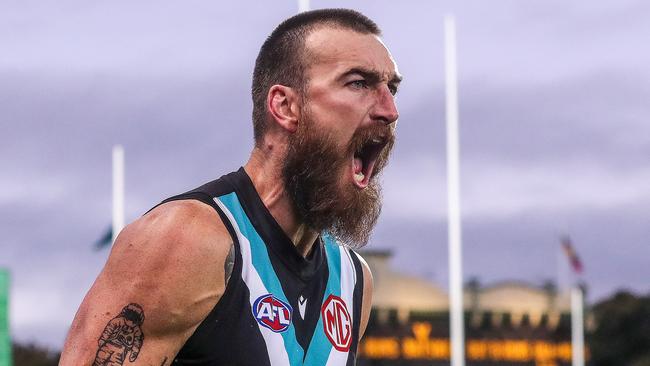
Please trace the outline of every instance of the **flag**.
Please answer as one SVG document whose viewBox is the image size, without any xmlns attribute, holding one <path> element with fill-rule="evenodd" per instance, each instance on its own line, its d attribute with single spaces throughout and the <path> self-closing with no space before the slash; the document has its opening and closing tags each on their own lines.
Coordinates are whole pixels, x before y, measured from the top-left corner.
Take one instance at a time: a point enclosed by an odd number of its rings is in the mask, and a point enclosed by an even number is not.
<svg viewBox="0 0 650 366">
<path fill-rule="evenodd" d="M 110 247 L 112 243 L 112 225 L 110 225 L 107 230 L 102 237 L 95 242 L 94 247 L 96 250 L 100 250 L 106 247 Z"/>
<path fill-rule="evenodd" d="M 564 251 L 569 261 L 572 268 L 575 273 L 582 273 L 583 267 L 581 262 L 572 244 L 571 240 L 567 235 L 561 239 L 561 244 Z"/>
</svg>

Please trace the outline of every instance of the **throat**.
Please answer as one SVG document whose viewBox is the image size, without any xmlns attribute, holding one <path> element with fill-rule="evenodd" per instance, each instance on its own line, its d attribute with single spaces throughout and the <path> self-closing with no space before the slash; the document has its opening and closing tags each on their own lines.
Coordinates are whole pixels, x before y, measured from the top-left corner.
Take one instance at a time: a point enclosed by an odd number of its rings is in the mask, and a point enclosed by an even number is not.
<svg viewBox="0 0 650 366">
<path fill-rule="evenodd" d="M 307 257 L 313 248 L 319 234 L 309 229 L 303 224 L 299 225 L 293 234 L 289 236 L 295 246 L 297 251 L 303 258 Z"/>
<path fill-rule="evenodd" d="M 318 233 L 312 231 L 303 223 L 299 220 L 298 215 L 294 212 L 294 208 L 288 195 L 286 189 L 282 183 L 282 179 L 270 174 L 269 175 L 261 174 L 254 175 L 249 173 L 255 189 L 263 204 L 267 209 L 270 214 L 294 245 L 299 254 L 303 257 L 307 256 L 318 236 Z"/>
</svg>

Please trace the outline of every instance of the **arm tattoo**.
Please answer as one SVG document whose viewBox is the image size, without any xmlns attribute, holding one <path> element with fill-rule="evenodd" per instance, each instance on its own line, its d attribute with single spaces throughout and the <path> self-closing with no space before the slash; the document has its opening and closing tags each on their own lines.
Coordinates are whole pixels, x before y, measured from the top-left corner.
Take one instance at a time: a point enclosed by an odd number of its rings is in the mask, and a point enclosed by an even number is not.
<svg viewBox="0 0 650 366">
<path fill-rule="evenodd" d="M 119 314 L 108 322 L 98 341 L 98 350 L 94 361 L 93 366 L 121 366 L 129 353 L 129 362 L 135 362 L 145 339 L 141 327 L 144 321 L 144 314 L 143 309 L 139 304 L 131 303 L 123 307 Z"/>
<path fill-rule="evenodd" d="M 226 286 L 232 274 L 233 269 L 235 260 L 235 258 L 234 243 L 232 243 L 229 252 L 225 260 L 224 266 L 225 276 L 225 284 Z"/>
</svg>

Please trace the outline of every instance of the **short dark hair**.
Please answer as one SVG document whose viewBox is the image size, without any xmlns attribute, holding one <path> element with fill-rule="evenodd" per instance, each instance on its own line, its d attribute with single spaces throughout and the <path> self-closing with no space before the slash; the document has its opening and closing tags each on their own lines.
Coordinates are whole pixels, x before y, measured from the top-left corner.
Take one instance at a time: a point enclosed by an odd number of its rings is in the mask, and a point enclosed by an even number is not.
<svg viewBox="0 0 650 366">
<path fill-rule="evenodd" d="M 274 85 L 279 84 L 297 89 L 302 95 L 306 90 L 307 81 L 305 75 L 308 64 L 308 58 L 304 47 L 307 36 L 318 26 L 327 26 L 352 30 L 359 33 L 381 35 L 381 31 L 375 22 L 357 11 L 346 9 L 319 9 L 298 14 L 282 22 L 270 35 L 263 44 L 257 57 L 253 73 L 252 88 L 253 110 L 252 117 L 256 144 L 261 141 L 268 128 L 266 118 L 266 100 L 269 88 Z"/>
</svg>

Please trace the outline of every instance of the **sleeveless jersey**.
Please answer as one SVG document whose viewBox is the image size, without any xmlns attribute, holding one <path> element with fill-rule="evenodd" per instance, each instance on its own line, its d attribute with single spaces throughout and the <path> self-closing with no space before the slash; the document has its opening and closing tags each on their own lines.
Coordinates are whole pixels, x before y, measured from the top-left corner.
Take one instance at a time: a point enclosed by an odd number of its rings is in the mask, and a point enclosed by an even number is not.
<svg viewBox="0 0 650 366">
<path fill-rule="evenodd" d="M 170 198 L 162 202 L 185 199 L 195 199 L 211 206 L 215 209 L 231 235 L 235 254 L 233 270 L 222 297 L 181 349 L 174 360 L 174 365 L 299 366 L 354 365 L 358 341 L 363 289 L 363 271 L 356 253 L 339 245 L 328 235 L 320 235 L 306 259 L 300 255 L 294 245 L 264 205 L 246 172 L 242 168 L 189 192 Z"/>
</svg>

